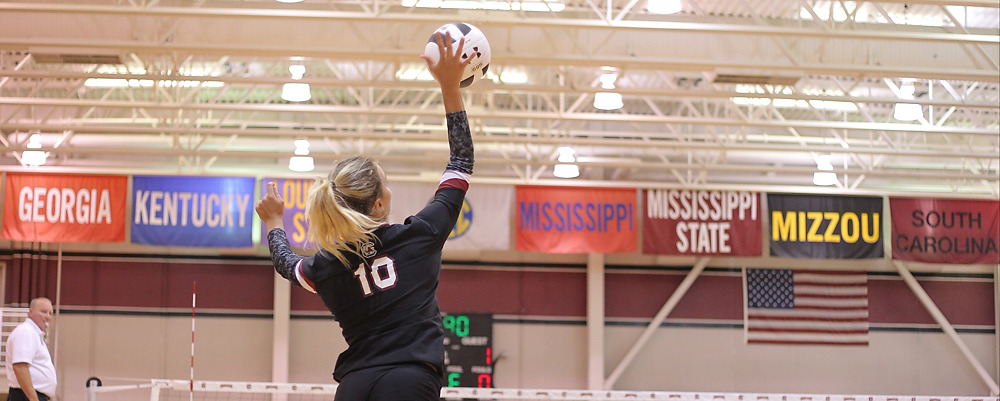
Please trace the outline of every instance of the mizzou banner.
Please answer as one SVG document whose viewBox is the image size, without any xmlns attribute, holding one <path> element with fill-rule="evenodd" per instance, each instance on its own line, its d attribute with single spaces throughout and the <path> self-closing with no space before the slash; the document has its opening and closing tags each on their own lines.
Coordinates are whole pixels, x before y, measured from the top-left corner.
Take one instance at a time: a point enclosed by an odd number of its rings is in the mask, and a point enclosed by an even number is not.
<svg viewBox="0 0 1000 401">
<path fill-rule="evenodd" d="M 733 191 L 653 190 L 644 190 L 643 241 L 643 253 L 673 255 L 705 255 L 760 256 L 762 251 L 760 194 L 755 192 Z"/>
<path fill-rule="evenodd" d="M 133 211 L 131 233 L 131 242 L 141 244 L 206 247 L 252 247 L 253 190 L 255 182 L 254 178 L 219 177 L 134 176 L 133 181 Z"/>
<path fill-rule="evenodd" d="M 782 257 L 824 259 L 851 259 L 880 258 L 884 254 L 881 234 L 882 198 L 878 197 L 846 196 L 827 196 L 768 194 L 768 207 L 770 211 L 770 255 Z"/>
<path fill-rule="evenodd" d="M 278 192 L 284 201 L 283 227 L 286 233 L 290 246 L 304 249 L 307 245 L 307 233 L 308 227 L 305 217 L 305 208 L 309 190 L 314 180 L 310 179 L 263 179 L 258 199 L 263 198 L 272 182 L 276 182 Z M 267 226 L 261 223 L 261 243 L 267 245 Z"/>
<path fill-rule="evenodd" d="M 517 251 L 556 253 L 608 253 L 637 251 L 636 189 L 573 188 L 555 187 L 536 187 L 518 186 L 517 190 L 516 217 L 516 247 Z"/>
<path fill-rule="evenodd" d="M 473 184 L 469 187 L 458 219 L 445 245 L 445 250 L 510 250 L 510 234 L 511 208 L 515 189 L 511 186 Z M 419 212 L 432 198 L 439 184 L 433 183 L 391 183 L 390 187 L 392 191 L 391 206 L 389 219 L 390 223 L 403 223 L 406 218 Z"/>
<path fill-rule="evenodd" d="M 5 182 L 2 238 L 19 241 L 66 242 L 120 242 L 125 240 L 125 225 L 127 186 L 127 176 L 90 175 L 29 174 L 9 173 Z"/>
<path fill-rule="evenodd" d="M 924 199 L 912 198 L 890 198 L 893 259 L 930 263 L 965 264 L 1000 264 L 1000 254 L 997 243 L 1000 239 L 1000 202 L 983 200 Z"/>
</svg>

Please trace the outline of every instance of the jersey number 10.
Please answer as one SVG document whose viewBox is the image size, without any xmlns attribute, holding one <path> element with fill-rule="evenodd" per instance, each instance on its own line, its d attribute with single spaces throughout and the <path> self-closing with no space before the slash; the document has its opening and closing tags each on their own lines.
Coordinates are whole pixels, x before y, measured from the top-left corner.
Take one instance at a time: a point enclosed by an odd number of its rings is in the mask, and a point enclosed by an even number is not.
<svg viewBox="0 0 1000 401">
<path fill-rule="evenodd" d="M 368 278 L 369 274 L 375 286 L 381 290 L 385 290 L 392 287 L 396 284 L 397 277 L 393 259 L 387 256 L 382 256 L 375 259 L 367 270 L 365 263 L 361 263 L 354 272 L 354 276 L 358 278 L 365 296 L 370 296 L 373 292 Z"/>
</svg>

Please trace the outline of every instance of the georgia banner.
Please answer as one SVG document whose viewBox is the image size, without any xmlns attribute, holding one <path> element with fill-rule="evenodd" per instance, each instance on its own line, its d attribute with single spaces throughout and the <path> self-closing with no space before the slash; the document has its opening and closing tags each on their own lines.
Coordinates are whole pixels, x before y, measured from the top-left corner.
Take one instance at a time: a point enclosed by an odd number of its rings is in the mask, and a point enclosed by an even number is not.
<svg viewBox="0 0 1000 401">
<path fill-rule="evenodd" d="M 458 219 L 444 247 L 445 250 L 508 250 L 510 246 L 510 233 L 511 207 L 515 190 L 512 186 L 472 184 L 469 188 Z M 437 188 L 437 183 L 389 183 L 392 193 L 389 223 L 403 223 L 406 218 L 419 212 L 432 198 Z"/>
<path fill-rule="evenodd" d="M 516 247 L 517 251 L 555 253 L 611 253 L 636 251 L 638 247 L 638 225 L 635 189 L 545 187 L 519 186 L 516 191 Z"/>
<path fill-rule="evenodd" d="M 892 259 L 931 263 L 956 264 L 1000 264 L 1000 253 L 997 248 L 1000 237 L 1000 201 L 914 198 L 889 198 L 892 229 Z"/>
<path fill-rule="evenodd" d="M 2 233 L 3 238 L 18 241 L 69 242 L 120 242 L 125 240 L 125 224 L 128 176 L 100 175 L 26 174 L 9 173 L 5 182 Z"/>
<path fill-rule="evenodd" d="M 645 201 L 643 219 L 643 254 L 685 255 L 761 256 L 762 251 L 760 193 L 743 191 L 709 191 L 652 189 L 643 191 Z"/>
<path fill-rule="evenodd" d="M 131 231 L 131 242 L 141 244 L 206 247 L 252 247 L 252 220 L 254 204 L 253 191 L 255 182 L 254 178 L 232 177 L 136 176 L 133 179 L 133 213 Z"/>
</svg>

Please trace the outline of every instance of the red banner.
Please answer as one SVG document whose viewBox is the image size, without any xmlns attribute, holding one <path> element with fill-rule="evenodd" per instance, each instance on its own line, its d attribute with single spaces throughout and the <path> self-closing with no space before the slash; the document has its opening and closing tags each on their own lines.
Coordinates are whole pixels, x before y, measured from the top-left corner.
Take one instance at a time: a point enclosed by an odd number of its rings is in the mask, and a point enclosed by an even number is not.
<svg viewBox="0 0 1000 401">
<path fill-rule="evenodd" d="M 600 253 L 631 252 L 637 250 L 636 189 L 624 189 L 570 188 L 559 187 L 517 187 L 517 220 L 516 249 L 520 251 L 554 253 Z"/>
<path fill-rule="evenodd" d="M 644 190 L 645 210 L 643 221 L 643 253 L 673 255 L 705 255 L 758 256 L 762 255 L 760 194 L 755 192 L 733 191 L 653 190 Z"/>
<path fill-rule="evenodd" d="M 5 184 L 2 234 L 3 238 L 20 241 L 64 242 L 119 242 L 125 240 L 125 223 L 127 191 L 127 176 L 68 175 L 48 174 L 25 174 L 9 173 Z"/>
<path fill-rule="evenodd" d="M 1000 253 L 997 248 L 1000 237 L 1000 202 L 987 200 L 967 200 L 912 198 L 890 198 L 893 239 L 893 259 L 932 263 L 961 264 L 1000 264 Z"/>
</svg>

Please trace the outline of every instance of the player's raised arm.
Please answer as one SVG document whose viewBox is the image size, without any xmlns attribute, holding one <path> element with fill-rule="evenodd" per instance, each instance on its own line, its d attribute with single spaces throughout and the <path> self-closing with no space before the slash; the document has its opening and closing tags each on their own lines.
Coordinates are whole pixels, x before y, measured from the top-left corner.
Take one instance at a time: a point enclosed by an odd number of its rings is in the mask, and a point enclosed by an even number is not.
<svg viewBox="0 0 1000 401">
<path fill-rule="evenodd" d="M 464 37 L 454 44 L 449 33 L 437 35 L 439 54 L 438 62 L 432 64 L 430 59 L 426 56 L 420 56 L 427 61 L 429 70 L 438 82 L 442 91 L 442 97 L 446 113 L 450 154 L 450 158 L 446 169 L 468 175 L 472 175 L 474 160 L 474 149 L 460 88 L 463 73 L 467 65 L 471 62 L 472 58 L 462 58 L 465 42 Z M 442 184 L 443 186 L 449 177 L 443 177 Z M 467 188 L 467 177 L 463 177 Z"/>
<path fill-rule="evenodd" d="M 276 183 L 272 181 L 268 186 L 267 193 L 255 206 L 255 210 L 263 223 L 267 228 L 267 235 L 269 250 L 275 270 L 278 274 L 294 283 L 299 284 L 294 272 L 302 257 L 292 251 L 283 227 L 284 202 L 277 189 Z"/>
</svg>

